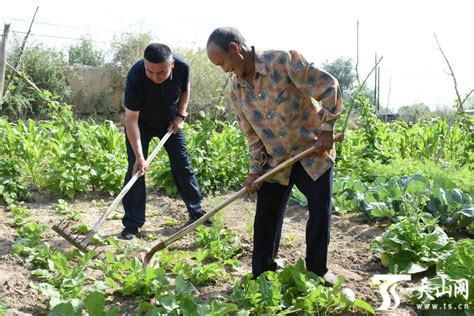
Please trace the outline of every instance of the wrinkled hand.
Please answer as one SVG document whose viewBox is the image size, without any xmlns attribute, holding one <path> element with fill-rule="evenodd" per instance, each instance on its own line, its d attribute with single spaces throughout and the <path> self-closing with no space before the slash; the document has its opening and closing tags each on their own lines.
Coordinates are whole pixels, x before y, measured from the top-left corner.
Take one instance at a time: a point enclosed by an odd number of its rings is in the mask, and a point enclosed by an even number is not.
<svg viewBox="0 0 474 316">
<path fill-rule="evenodd" d="M 244 184 L 248 192 L 252 194 L 256 193 L 261 187 L 262 186 L 262 182 L 258 183 L 254 183 L 255 180 L 261 176 L 261 174 L 249 174 Z"/>
<path fill-rule="evenodd" d="M 327 151 L 331 150 L 333 146 L 334 141 L 333 132 L 331 131 L 322 131 L 315 143 L 315 152 L 320 155 Z"/>
<path fill-rule="evenodd" d="M 173 130 L 173 134 L 176 134 L 178 131 L 183 129 L 184 127 L 184 119 L 180 117 L 175 117 L 170 126 Z"/>
<path fill-rule="evenodd" d="M 132 175 L 136 175 L 134 174 L 138 171 L 140 171 L 142 176 L 144 175 L 148 168 L 148 165 L 143 157 L 141 157 L 136 160 L 134 165 L 133 168 Z"/>
</svg>

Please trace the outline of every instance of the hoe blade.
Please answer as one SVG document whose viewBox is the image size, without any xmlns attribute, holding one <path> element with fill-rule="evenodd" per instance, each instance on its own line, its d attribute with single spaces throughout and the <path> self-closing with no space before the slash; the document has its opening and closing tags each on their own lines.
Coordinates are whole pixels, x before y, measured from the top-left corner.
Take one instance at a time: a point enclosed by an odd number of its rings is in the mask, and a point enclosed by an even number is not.
<svg viewBox="0 0 474 316">
<path fill-rule="evenodd" d="M 75 238 L 74 238 L 63 230 L 65 228 L 61 228 L 60 226 L 62 222 L 57 225 L 53 225 L 52 229 L 59 235 L 82 252 L 85 253 L 89 252 L 88 248 L 82 244 Z M 64 226 L 67 227 L 68 225 Z"/>
</svg>

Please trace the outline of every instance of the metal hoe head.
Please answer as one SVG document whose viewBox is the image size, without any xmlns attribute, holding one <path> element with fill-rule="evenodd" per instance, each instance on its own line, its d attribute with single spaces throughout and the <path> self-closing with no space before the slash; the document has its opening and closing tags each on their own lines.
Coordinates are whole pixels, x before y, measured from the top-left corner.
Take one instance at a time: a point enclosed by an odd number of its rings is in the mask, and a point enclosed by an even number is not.
<svg viewBox="0 0 474 316">
<path fill-rule="evenodd" d="M 52 229 L 71 244 L 84 253 L 97 249 L 97 245 L 94 249 L 90 250 L 87 247 L 89 242 L 98 231 L 101 226 L 106 220 L 108 215 L 114 210 L 125 195 L 134 184 L 141 175 L 141 171 L 137 171 L 124 187 L 105 212 L 101 216 L 86 236 L 82 238 L 79 238 L 80 234 L 78 234 L 74 237 L 66 232 L 66 229 L 69 225 L 69 223 L 63 223 L 64 219 L 58 224 L 53 226 Z M 148 158 L 146 163 L 150 164 L 151 162 L 173 133 L 173 129 L 170 127 L 167 133 L 163 136 L 159 143 Z"/>
<path fill-rule="evenodd" d="M 92 251 L 87 247 L 87 243 L 83 243 L 84 239 L 80 239 L 80 234 L 78 234 L 74 237 L 66 232 L 66 230 L 69 226 L 71 224 L 67 222 L 63 219 L 60 223 L 52 226 L 52 229 L 58 234 L 82 252 L 85 253 Z"/>
</svg>

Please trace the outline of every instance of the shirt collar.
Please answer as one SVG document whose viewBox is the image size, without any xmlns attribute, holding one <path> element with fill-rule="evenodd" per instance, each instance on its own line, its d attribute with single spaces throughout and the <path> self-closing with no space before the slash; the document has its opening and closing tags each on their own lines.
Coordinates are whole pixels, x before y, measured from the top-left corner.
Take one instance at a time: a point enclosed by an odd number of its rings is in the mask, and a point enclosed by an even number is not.
<svg viewBox="0 0 474 316">
<path fill-rule="evenodd" d="M 267 73 L 266 67 L 264 61 L 263 56 L 262 56 L 264 52 L 254 48 L 256 47 L 252 46 L 252 49 L 254 53 L 255 59 L 255 72 L 261 74 L 266 75 Z"/>
</svg>

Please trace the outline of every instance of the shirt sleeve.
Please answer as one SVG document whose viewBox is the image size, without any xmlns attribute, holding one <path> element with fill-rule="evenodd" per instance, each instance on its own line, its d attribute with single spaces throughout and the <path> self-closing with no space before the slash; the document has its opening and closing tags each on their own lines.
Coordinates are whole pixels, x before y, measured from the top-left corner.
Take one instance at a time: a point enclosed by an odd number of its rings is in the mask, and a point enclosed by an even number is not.
<svg viewBox="0 0 474 316">
<path fill-rule="evenodd" d="M 127 77 L 126 85 L 125 89 L 124 104 L 125 108 L 126 108 L 132 111 L 139 111 L 140 109 L 140 104 L 138 88 L 138 84 L 136 79 L 133 75 L 132 71 L 130 71 Z"/>
<path fill-rule="evenodd" d="M 343 101 L 338 81 L 328 73 L 322 69 L 315 67 L 313 63 L 308 63 L 305 58 L 295 51 L 290 51 L 286 61 L 286 65 L 289 77 L 299 89 L 308 94 L 321 103 L 322 108 L 318 114 L 322 121 L 321 130 L 326 131 L 334 131 L 335 122 L 340 116 L 343 106 Z"/>
<path fill-rule="evenodd" d="M 249 146 L 250 161 L 249 174 L 259 174 L 263 172 L 263 167 L 266 161 L 266 157 L 265 148 L 263 143 L 245 116 L 245 115 L 240 109 L 240 102 L 233 90 L 231 93 L 231 98 L 234 105 L 234 110 L 237 116 L 238 121 L 242 132 L 247 139 Z"/>
<path fill-rule="evenodd" d="M 189 66 L 187 63 L 184 63 L 183 72 L 183 80 L 181 88 L 181 92 L 185 92 L 188 90 L 189 78 L 190 67 Z"/>
</svg>

